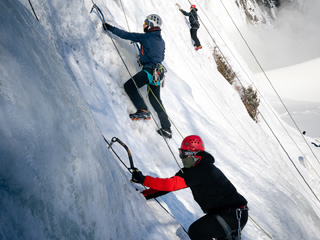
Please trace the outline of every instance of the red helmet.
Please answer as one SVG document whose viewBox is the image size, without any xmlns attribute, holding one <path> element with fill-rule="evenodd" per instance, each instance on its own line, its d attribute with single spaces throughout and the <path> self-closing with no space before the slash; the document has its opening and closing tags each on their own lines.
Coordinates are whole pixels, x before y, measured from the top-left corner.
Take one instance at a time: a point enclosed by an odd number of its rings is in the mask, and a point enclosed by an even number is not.
<svg viewBox="0 0 320 240">
<path fill-rule="evenodd" d="M 196 8 L 196 5 L 191 5 L 191 8 Z"/>
<path fill-rule="evenodd" d="M 195 135 L 192 135 L 188 136 L 182 141 L 180 149 L 182 150 L 194 152 L 203 151 L 205 151 L 205 149 L 203 141 L 199 136 Z"/>
</svg>

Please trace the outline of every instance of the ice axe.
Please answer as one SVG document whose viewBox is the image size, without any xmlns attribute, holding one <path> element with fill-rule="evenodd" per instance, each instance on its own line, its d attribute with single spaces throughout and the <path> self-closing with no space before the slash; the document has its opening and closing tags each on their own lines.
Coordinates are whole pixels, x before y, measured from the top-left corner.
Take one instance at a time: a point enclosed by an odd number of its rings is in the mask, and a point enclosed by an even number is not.
<svg viewBox="0 0 320 240">
<path fill-rule="evenodd" d="M 128 154 L 129 161 L 130 165 L 130 167 L 129 167 L 123 162 L 122 162 L 124 166 L 128 169 L 128 171 L 132 173 L 132 172 L 137 170 L 138 169 L 134 167 L 134 165 L 131 153 L 128 147 L 119 139 L 115 137 L 114 136 L 111 140 L 111 141 L 110 145 L 107 140 L 106 140 L 104 136 L 103 137 L 105 141 L 106 141 L 108 145 L 108 149 L 110 149 L 111 148 L 113 143 L 117 142 L 122 146 L 124 147 Z"/>
</svg>

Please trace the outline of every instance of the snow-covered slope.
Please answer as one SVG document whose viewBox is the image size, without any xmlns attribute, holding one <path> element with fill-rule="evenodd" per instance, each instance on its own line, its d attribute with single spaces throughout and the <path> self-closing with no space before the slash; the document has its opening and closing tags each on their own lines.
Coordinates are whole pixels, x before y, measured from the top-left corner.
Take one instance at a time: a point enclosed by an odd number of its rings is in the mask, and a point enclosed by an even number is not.
<svg viewBox="0 0 320 240">
<path fill-rule="evenodd" d="M 260 111 L 286 151 L 285 153 L 263 120 L 258 125 L 249 117 L 237 93 L 217 71 L 212 55 L 214 44 L 203 26 L 198 34 L 204 48 L 194 53 L 185 19 L 170 1 L 107 1 L 102 0 L 96 2 L 104 12 L 107 22 L 127 30 L 126 15 L 131 31 L 141 32 L 145 16 L 153 12 L 162 16 L 164 22 L 162 34 L 166 42 L 166 59 L 164 63 L 167 67 L 166 87 L 162 89 L 162 99 L 168 113 L 174 124 L 173 130 L 174 138 L 167 143 L 154 131 L 158 128 L 154 121 L 144 122 L 132 122 L 127 115 L 135 110 L 123 89 L 124 82 L 130 77 L 119 56 L 108 34 L 102 30 L 100 20 L 94 13 L 90 15 L 91 1 L 44 1 L 32 3 L 41 22 L 34 18 L 28 1 L 13 0 L 0 2 L 0 98 L 1 109 L 0 122 L 0 223 L 0 236 L 4 239 L 189 239 L 184 229 L 203 214 L 193 199 L 189 190 L 181 190 L 158 199 L 175 216 L 175 220 L 153 200 L 147 202 L 129 181 L 130 175 L 106 145 L 101 135 L 110 140 L 114 135 L 127 144 L 132 153 L 135 164 L 143 173 L 161 177 L 169 177 L 179 170 L 174 157 L 179 161 L 177 151 L 182 138 L 190 134 L 199 134 L 206 143 L 206 149 L 215 156 L 217 164 L 249 202 L 251 219 L 243 232 L 243 239 L 270 239 L 257 224 L 275 239 L 315 239 L 319 234 L 320 214 L 319 201 L 306 185 L 305 180 L 319 198 L 319 164 L 314 154 L 319 158 L 319 150 L 315 148 L 313 153 L 299 133 L 292 129 L 288 129 L 298 148 L 287 135 L 266 101 L 262 100 Z M 129 42 L 113 36 L 115 42 L 132 75 L 138 71 L 134 49 Z M 222 49 L 227 50 L 225 43 L 231 43 L 227 38 L 223 44 L 217 35 L 224 35 L 222 26 L 215 27 L 203 16 L 206 27 Z M 230 54 L 230 59 L 245 86 L 252 83 Z M 121 146 L 114 144 L 114 149 L 122 160 L 127 161 L 127 154 Z M 208 15 L 216 5 L 210 1 L 204 1 L 202 7 Z M 181 6 L 186 9 L 190 6 L 185 1 Z M 141 89 L 143 96 L 147 94 L 146 89 Z M 298 173 L 292 161 L 303 176 Z"/>
<path fill-rule="evenodd" d="M 306 131 L 306 135 L 316 138 L 314 141 L 319 143 L 320 139 L 320 129 L 319 125 L 320 117 L 320 94 L 319 96 L 320 82 L 317 80 L 320 73 L 320 71 L 318 67 L 320 63 L 320 59 L 315 59 L 310 61 L 284 68 L 276 69 L 266 72 L 266 73 L 273 87 L 271 85 L 266 79 L 264 74 L 256 74 L 257 80 L 267 98 L 286 122 L 293 126 L 297 124 L 302 131 Z M 278 94 L 280 95 L 287 109 L 286 110 L 275 93 L 273 89 L 276 89 Z M 295 122 L 293 122 L 287 111 L 289 111 Z"/>
</svg>

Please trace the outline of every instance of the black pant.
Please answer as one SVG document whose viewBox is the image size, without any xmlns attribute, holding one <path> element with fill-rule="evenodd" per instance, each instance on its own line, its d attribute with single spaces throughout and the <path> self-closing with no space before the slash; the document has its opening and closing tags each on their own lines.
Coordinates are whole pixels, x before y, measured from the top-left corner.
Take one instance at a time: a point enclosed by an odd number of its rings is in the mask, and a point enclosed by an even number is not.
<svg viewBox="0 0 320 240">
<path fill-rule="evenodd" d="M 196 47 L 197 47 L 201 46 L 200 42 L 197 36 L 197 34 L 198 28 L 191 28 L 190 31 L 192 40 L 193 40 Z"/>
<path fill-rule="evenodd" d="M 137 109 L 138 110 L 144 109 L 147 110 L 147 107 L 141 96 L 139 94 L 137 88 L 140 88 L 145 85 L 149 85 L 149 86 L 152 91 L 148 93 L 149 100 L 152 106 L 157 113 L 160 121 L 161 127 L 165 129 L 170 129 L 171 125 L 167 115 L 163 109 L 162 110 L 163 105 L 160 96 L 160 91 L 161 87 L 160 86 L 156 86 L 149 84 L 148 76 L 146 72 L 143 70 L 134 75 L 133 78 L 134 80 L 137 86 L 137 87 L 135 85 L 132 79 L 131 78 L 124 84 L 124 88 L 126 92 Z M 153 70 L 149 69 L 144 69 L 147 70 L 151 75 Z"/>
<path fill-rule="evenodd" d="M 221 216 L 229 226 L 233 233 L 237 235 L 238 227 L 238 220 L 236 216 L 236 209 L 232 209 L 227 211 L 218 213 L 209 213 L 199 219 L 190 225 L 188 232 L 190 239 L 195 240 L 212 240 L 212 238 L 222 238 L 226 236 L 224 229 L 215 216 L 217 215 Z M 240 223 L 241 229 L 246 225 L 248 218 L 248 210 L 242 210 Z"/>
</svg>

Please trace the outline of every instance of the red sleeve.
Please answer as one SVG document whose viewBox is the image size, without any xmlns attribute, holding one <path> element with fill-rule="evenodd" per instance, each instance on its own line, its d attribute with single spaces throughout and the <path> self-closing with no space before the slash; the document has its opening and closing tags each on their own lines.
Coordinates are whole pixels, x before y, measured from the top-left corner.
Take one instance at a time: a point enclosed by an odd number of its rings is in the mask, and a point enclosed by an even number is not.
<svg viewBox="0 0 320 240">
<path fill-rule="evenodd" d="M 155 190 L 164 191 L 173 191 L 178 190 L 184 188 L 188 187 L 187 186 L 185 182 L 184 178 L 183 178 L 179 176 L 174 176 L 170 178 L 155 178 L 150 176 L 146 176 L 144 182 L 144 184 L 145 186 Z"/>
</svg>

